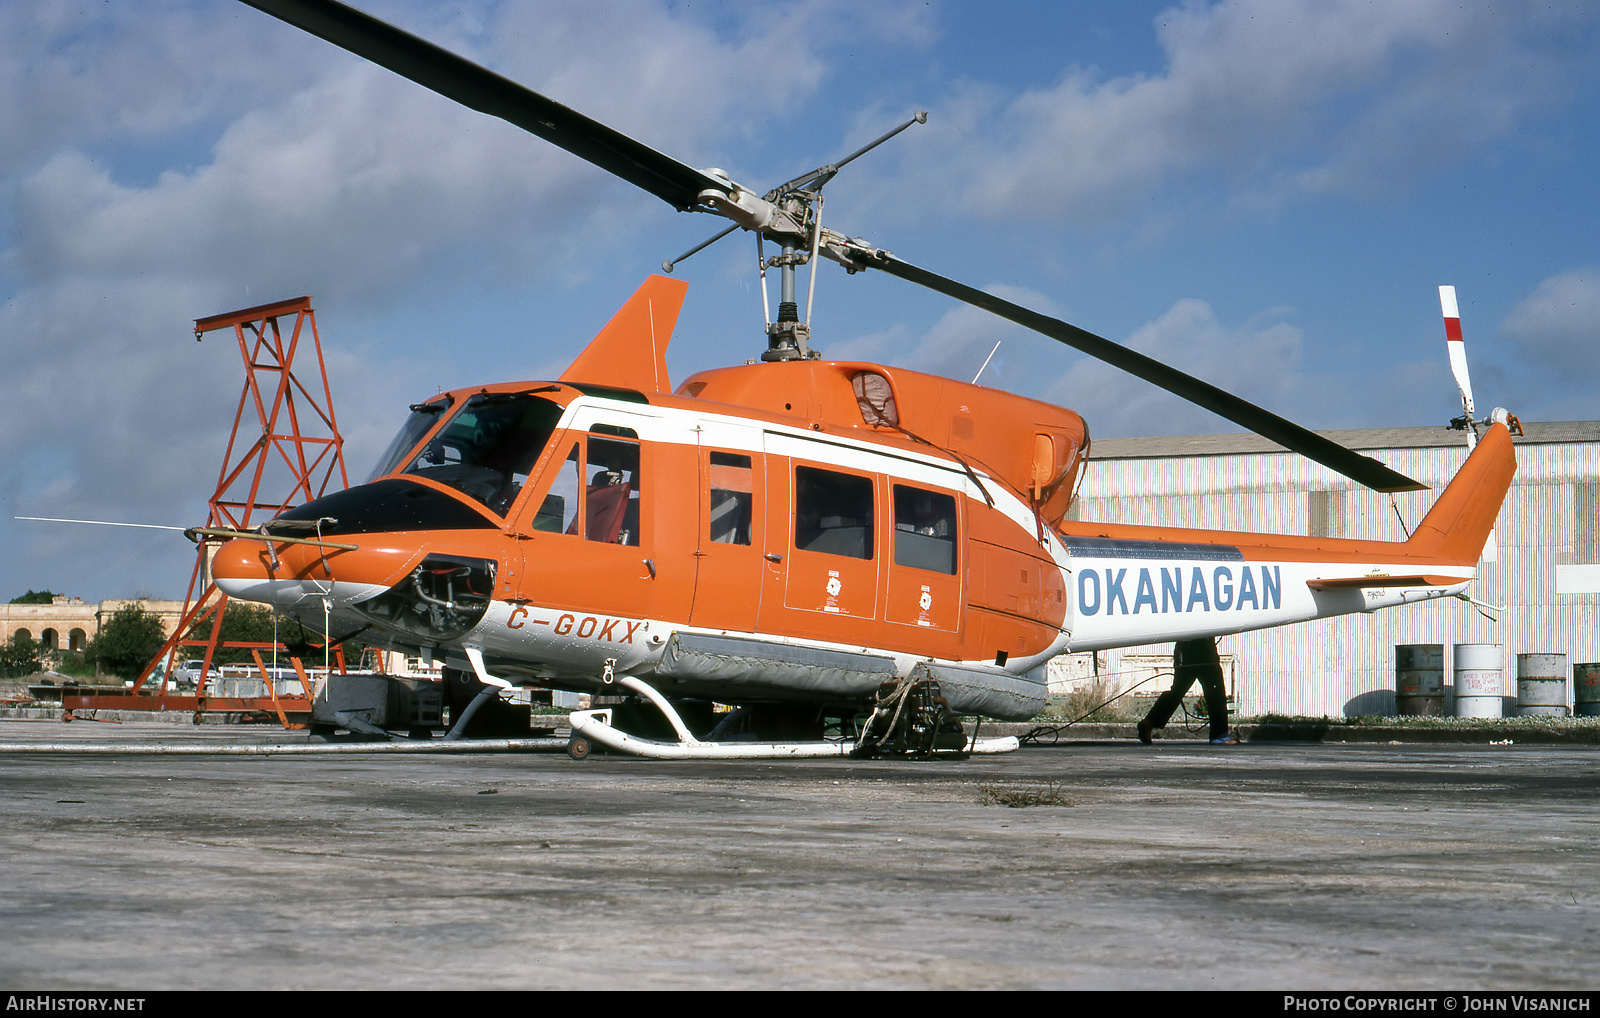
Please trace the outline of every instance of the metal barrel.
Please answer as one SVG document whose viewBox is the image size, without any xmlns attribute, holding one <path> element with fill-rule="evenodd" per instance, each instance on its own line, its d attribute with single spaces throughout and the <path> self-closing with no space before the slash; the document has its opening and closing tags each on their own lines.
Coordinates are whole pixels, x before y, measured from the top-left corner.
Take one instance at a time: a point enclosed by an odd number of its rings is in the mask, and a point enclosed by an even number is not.
<svg viewBox="0 0 1600 1018">
<path fill-rule="evenodd" d="M 1455 683 L 1455 715 L 1460 718 L 1498 718 L 1503 716 L 1501 693 L 1502 647 L 1497 644 L 1456 644 L 1453 648 Z"/>
<path fill-rule="evenodd" d="M 1600 663 L 1578 663 L 1573 667 L 1574 693 L 1574 715 L 1579 716 L 1600 716 Z"/>
<path fill-rule="evenodd" d="M 1396 710 L 1398 716 L 1442 716 L 1444 709 L 1444 649 L 1442 644 L 1420 644 L 1416 645 L 1395 645 L 1395 676 Z"/>
<path fill-rule="evenodd" d="M 1553 653 L 1525 653 L 1517 655 L 1517 716 L 1543 716 L 1568 717 L 1567 699 L 1566 655 Z"/>
</svg>

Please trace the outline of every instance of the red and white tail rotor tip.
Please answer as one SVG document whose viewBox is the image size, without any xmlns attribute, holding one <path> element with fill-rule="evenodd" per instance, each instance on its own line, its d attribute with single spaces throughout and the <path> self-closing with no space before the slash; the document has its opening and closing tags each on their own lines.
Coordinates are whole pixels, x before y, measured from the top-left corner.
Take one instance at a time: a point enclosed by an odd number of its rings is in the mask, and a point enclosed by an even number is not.
<svg viewBox="0 0 1600 1018">
<path fill-rule="evenodd" d="M 1439 290 L 1440 302 L 1445 322 L 1448 354 L 1451 368 L 1461 394 L 1464 410 L 1468 419 L 1469 435 L 1473 434 L 1471 419 L 1475 411 L 1466 358 L 1458 304 L 1454 286 L 1440 285 Z"/>
</svg>

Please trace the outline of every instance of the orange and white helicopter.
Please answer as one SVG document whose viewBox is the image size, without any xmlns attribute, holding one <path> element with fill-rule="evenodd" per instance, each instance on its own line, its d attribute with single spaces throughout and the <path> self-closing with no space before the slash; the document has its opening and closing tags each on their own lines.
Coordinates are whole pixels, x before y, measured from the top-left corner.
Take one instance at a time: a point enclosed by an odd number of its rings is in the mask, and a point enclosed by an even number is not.
<svg viewBox="0 0 1600 1018">
<path fill-rule="evenodd" d="M 935 274 L 819 225 L 820 189 L 852 156 L 758 195 L 716 170 L 695 170 L 443 49 L 332 0 L 244 1 L 472 107 L 520 125 L 684 210 L 716 213 L 777 246 L 783 298 L 760 361 L 699 373 L 673 388 L 664 357 L 687 285 L 662 275 L 649 278 L 560 378 L 462 388 L 418 403 L 367 482 L 304 504 L 218 550 L 211 566 L 219 588 L 307 622 L 430 656 L 481 684 L 480 700 L 519 685 L 636 695 L 657 705 L 666 722 L 632 729 L 609 707 L 573 714 L 575 755 L 592 742 L 659 757 L 801 756 L 880 750 L 982 752 L 1015 748 L 1015 740 L 968 737 L 950 715 L 1026 720 L 1044 706 L 1046 662 L 1060 653 L 1204 638 L 1465 593 L 1516 468 L 1507 413 L 1495 411 L 1465 464 L 1406 542 L 1359 541 L 1068 521 L 1090 443 L 1084 421 L 1071 411 L 994 389 L 877 364 L 820 360 L 794 303 L 795 266 L 828 256 L 852 272 L 875 268 L 988 310 L 1125 369 L 1381 492 L 1425 486 L 1194 378 L 1085 331 Z M 710 732 L 690 730 L 710 718 L 709 702 L 741 706 Z M 830 718 L 843 718 L 846 738 L 824 739 Z"/>
</svg>

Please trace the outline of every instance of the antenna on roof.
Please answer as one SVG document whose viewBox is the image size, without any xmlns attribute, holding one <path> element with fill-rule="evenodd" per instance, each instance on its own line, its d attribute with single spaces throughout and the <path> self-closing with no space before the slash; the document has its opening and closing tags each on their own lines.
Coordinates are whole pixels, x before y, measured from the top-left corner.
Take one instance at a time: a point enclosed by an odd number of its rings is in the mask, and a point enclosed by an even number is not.
<svg viewBox="0 0 1600 1018">
<path fill-rule="evenodd" d="M 979 370 L 974 376 L 972 383 L 976 384 L 978 379 L 987 367 L 1002 341 L 998 339 L 989 355 L 985 359 Z"/>
</svg>

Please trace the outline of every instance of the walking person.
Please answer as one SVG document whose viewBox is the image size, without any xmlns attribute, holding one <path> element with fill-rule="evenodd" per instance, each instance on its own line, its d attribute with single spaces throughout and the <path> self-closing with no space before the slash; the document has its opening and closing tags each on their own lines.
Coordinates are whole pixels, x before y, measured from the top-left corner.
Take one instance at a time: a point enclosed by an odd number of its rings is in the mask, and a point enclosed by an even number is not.
<svg viewBox="0 0 1600 1018">
<path fill-rule="evenodd" d="M 1184 695 L 1197 679 L 1201 685 L 1210 726 L 1210 742 L 1214 744 L 1237 744 L 1240 740 L 1229 731 L 1225 682 L 1214 638 L 1198 638 L 1176 642 L 1174 649 L 1174 676 L 1171 689 L 1160 696 L 1144 719 L 1139 722 L 1137 728 L 1140 741 L 1150 745 L 1155 731 L 1163 728 L 1182 702 Z"/>
</svg>

